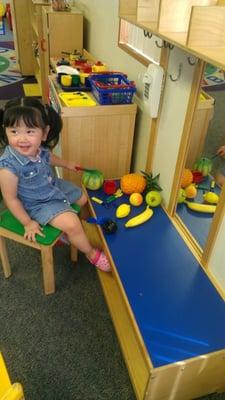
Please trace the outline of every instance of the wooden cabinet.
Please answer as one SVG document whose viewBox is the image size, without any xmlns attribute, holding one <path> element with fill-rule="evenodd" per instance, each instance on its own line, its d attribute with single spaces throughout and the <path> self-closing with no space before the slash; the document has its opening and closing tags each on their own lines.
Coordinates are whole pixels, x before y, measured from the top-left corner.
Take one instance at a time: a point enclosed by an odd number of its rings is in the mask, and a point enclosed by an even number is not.
<svg viewBox="0 0 225 400">
<path fill-rule="evenodd" d="M 10 4 L 11 8 L 12 19 L 14 42 L 16 52 L 16 56 L 20 71 L 22 75 L 33 75 L 33 60 L 31 42 L 31 28 L 28 4 L 27 0 L 21 0 L 19 1 L 15 0 L 11 0 Z"/>
<path fill-rule="evenodd" d="M 70 161 L 74 160 L 78 164 L 84 167 L 95 168 L 101 170 L 106 178 L 119 177 L 126 173 L 130 172 L 131 158 L 133 144 L 134 128 L 137 106 L 134 104 L 118 105 L 71 107 L 66 107 L 62 105 L 58 96 L 57 85 L 52 75 L 49 79 L 49 89 L 50 101 L 61 114 L 63 119 L 63 130 L 61 136 L 61 153 L 62 157 Z M 71 172 L 63 169 L 63 175 L 65 179 L 79 183 L 81 179 L 81 174 Z"/>
<path fill-rule="evenodd" d="M 70 52 L 72 53 L 75 49 L 81 51 L 83 47 L 83 14 L 78 10 L 72 7 L 71 11 L 62 11 L 58 12 L 53 10 L 51 6 L 47 1 L 31 0 L 29 3 L 29 9 L 32 32 L 33 65 L 34 74 L 39 84 L 42 94 L 43 101 L 47 101 L 48 96 L 47 92 L 48 88 L 48 79 L 50 59 L 53 56 L 60 57 L 62 51 Z"/>
<path fill-rule="evenodd" d="M 199 99 L 196 111 L 195 112 L 191 130 L 190 135 L 190 143 L 186 163 L 187 168 L 193 169 L 194 164 L 197 160 L 203 156 L 202 153 L 204 146 L 209 125 L 210 121 L 213 117 L 215 100 L 210 95 L 203 91 L 201 91 L 200 99 Z"/>
</svg>

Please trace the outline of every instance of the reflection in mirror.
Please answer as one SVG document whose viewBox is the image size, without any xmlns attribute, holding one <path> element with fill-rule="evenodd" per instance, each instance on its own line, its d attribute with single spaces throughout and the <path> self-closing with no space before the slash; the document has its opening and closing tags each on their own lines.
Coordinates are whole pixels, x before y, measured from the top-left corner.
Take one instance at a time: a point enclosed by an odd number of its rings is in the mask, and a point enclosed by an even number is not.
<svg viewBox="0 0 225 400">
<path fill-rule="evenodd" d="M 224 71 L 214 66 L 207 64 L 205 69 L 201 87 L 200 96 L 194 117 L 190 134 L 190 142 L 184 170 L 182 175 L 180 192 L 178 197 L 176 213 L 197 243 L 202 250 L 205 244 L 219 197 L 222 185 L 225 181 L 225 80 Z"/>
</svg>

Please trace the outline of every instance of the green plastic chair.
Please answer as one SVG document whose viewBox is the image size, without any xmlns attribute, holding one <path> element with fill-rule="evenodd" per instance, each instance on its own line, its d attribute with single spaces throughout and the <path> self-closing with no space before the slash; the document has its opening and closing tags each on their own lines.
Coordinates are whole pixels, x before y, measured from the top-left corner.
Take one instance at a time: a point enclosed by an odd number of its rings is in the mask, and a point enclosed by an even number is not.
<svg viewBox="0 0 225 400">
<path fill-rule="evenodd" d="M 43 275 L 44 291 L 45 295 L 55 293 L 55 279 L 54 275 L 53 252 L 53 247 L 60 238 L 63 232 L 49 224 L 43 227 L 43 233 L 45 237 L 36 234 L 36 242 L 31 242 L 23 237 L 25 231 L 23 226 L 12 214 L 6 207 L 0 211 L 0 256 L 2 263 L 4 275 L 7 279 L 11 274 L 11 270 L 8 257 L 5 240 L 7 238 L 31 247 L 38 249 L 41 253 Z M 71 259 L 76 262 L 77 259 L 77 250 L 71 245 Z M 73 204 L 71 207 L 79 214 L 80 209 L 80 205 Z"/>
</svg>

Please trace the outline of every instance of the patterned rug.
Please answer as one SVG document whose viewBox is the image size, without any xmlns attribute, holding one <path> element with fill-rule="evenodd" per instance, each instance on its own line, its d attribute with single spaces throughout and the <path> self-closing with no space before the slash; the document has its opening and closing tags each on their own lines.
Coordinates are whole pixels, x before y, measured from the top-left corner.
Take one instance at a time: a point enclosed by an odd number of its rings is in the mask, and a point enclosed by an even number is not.
<svg viewBox="0 0 225 400">
<path fill-rule="evenodd" d="M 225 90 L 225 75 L 224 71 L 210 64 L 207 64 L 204 74 L 203 83 L 202 81 L 202 86 L 206 91 L 210 91 Z"/>
<path fill-rule="evenodd" d="M 23 80 L 23 78 L 20 73 L 18 69 L 18 66 L 16 60 L 15 54 L 15 50 L 13 49 L 8 48 L 0 46 L 0 87 L 1 87 L 12 84 L 19 81 Z"/>
<path fill-rule="evenodd" d="M 0 35 L 5 35 L 5 27 L 4 20 L 1 16 L 0 18 Z"/>
<path fill-rule="evenodd" d="M 27 77 L 22 76 L 18 69 L 18 64 L 17 66 L 15 54 L 14 45 L 13 41 L 7 41 L 5 42 L 0 42 L 0 102 L 16 97 L 24 96 L 23 84 L 34 84 L 37 82 L 35 78 L 31 76 Z"/>
</svg>

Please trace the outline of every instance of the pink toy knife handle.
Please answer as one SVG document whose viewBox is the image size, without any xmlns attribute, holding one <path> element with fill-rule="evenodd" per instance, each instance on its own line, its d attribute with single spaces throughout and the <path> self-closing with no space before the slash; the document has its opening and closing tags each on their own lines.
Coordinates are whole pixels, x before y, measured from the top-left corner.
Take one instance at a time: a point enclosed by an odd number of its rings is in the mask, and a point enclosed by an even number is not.
<svg viewBox="0 0 225 400">
<path fill-rule="evenodd" d="M 79 165 L 75 165 L 75 170 L 78 171 L 82 171 L 85 169 L 80 166 Z"/>
</svg>

